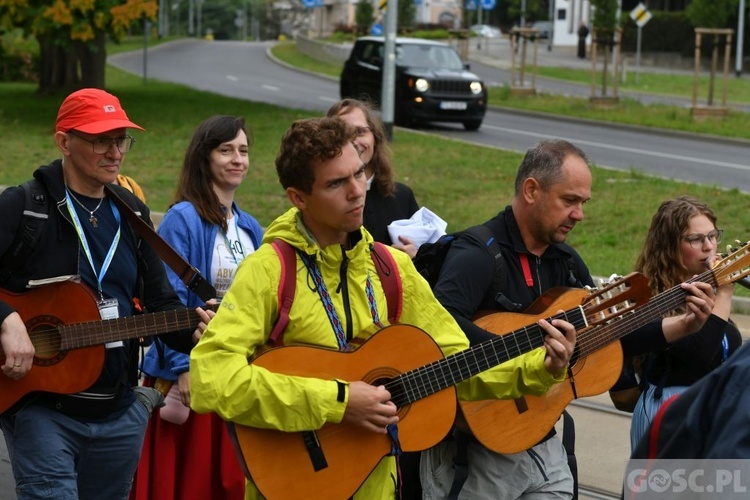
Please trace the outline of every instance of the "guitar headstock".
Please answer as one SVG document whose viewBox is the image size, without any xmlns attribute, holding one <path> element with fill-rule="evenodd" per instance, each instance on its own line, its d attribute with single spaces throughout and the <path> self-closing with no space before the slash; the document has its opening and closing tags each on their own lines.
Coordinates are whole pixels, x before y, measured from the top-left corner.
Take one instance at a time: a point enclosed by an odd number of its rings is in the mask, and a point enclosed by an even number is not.
<svg viewBox="0 0 750 500">
<path fill-rule="evenodd" d="M 610 276 L 610 282 L 603 285 L 603 288 L 595 290 L 590 296 L 585 299 L 583 306 L 588 322 L 590 326 L 605 323 L 630 311 L 637 307 L 646 303 L 650 300 L 651 292 L 647 278 L 641 273 L 633 272 L 624 277 L 615 278 Z"/>
<path fill-rule="evenodd" d="M 739 247 L 727 246 L 727 254 L 722 254 L 722 259 L 714 264 L 712 271 L 716 281 L 717 286 L 735 282 L 749 275 L 750 273 L 750 242 L 746 243 L 736 242 Z"/>
</svg>

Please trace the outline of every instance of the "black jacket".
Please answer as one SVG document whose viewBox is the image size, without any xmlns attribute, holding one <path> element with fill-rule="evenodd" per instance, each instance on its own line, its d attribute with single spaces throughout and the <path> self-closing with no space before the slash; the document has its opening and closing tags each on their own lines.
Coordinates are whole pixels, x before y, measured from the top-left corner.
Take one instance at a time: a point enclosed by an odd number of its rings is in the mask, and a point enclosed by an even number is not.
<svg viewBox="0 0 750 500">
<path fill-rule="evenodd" d="M 26 292 L 28 281 L 70 275 L 79 275 L 80 245 L 76 231 L 66 206 L 62 164 L 59 159 L 49 165 L 41 167 L 34 172 L 34 176 L 46 190 L 48 195 L 49 218 L 44 225 L 42 234 L 34 249 L 19 268 L 15 269 L 2 287 L 13 292 Z M 123 221 L 122 229 L 129 233 L 121 239 L 121 244 L 129 244 L 131 251 L 135 254 L 138 267 L 138 274 L 133 294 L 149 312 L 185 309 L 183 305 L 167 280 L 165 269 L 159 257 L 153 249 L 134 232 L 130 225 Z M 25 196 L 22 187 L 10 187 L 0 195 L 0 256 L 4 256 L 12 245 L 23 219 Z M 120 355 L 116 362 L 119 366 L 112 366 L 114 357 L 107 354 L 103 373 L 110 373 L 110 383 L 114 373 L 120 373 L 124 391 L 136 383 L 137 351 L 137 341 L 127 342 L 125 348 L 129 350 L 126 363 Z M 188 353 L 192 346 L 191 330 L 168 333 L 160 337 L 173 349 Z M 131 193 L 117 185 L 112 188 L 150 225 L 149 209 Z M 0 301 L 0 323 L 14 310 L 9 304 Z M 99 380 L 91 387 L 100 387 L 103 381 Z"/>
<path fill-rule="evenodd" d="M 396 182 L 396 188 L 394 196 L 384 196 L 377 189 L 375 185 L 367 192 L 363 217 L 363 225 L 371 234 L 374 240 L 389 245 L 393 244 L 386 227 L 395 220 L 406 219 L 410 218 L 419 208 L 412 190 L 402 183 Z"/>
<path fill-rule="evenodd" d="M 434 289 L 436 297 L 454 317 L 467 335 L 472 345 L 494 337 L 495 336 L 473 324 L 472 320 L 479 311 L 498 311 L 509 310 L 496 301 L 496 295 L 499 291 L 511 302 L 517 305 L 515 312 L 522 312 L 547 290 L 556 287 L 574 287 L 593 286 L 593 281 L 588 269 L 576 251 L 566 244 L 554 244 L 549 246 L 541 257 L 531 254 L 525 246 L 510 205 L 504 211 L 484 224 L 490 228 L 502 250 L 505 269 L 503 282 L 500 290 L 493 290 L 494 268 L 493 256 L 487 248 L 470 238 L 458 238 L 451 246 Z M 527 255 L 533 282 L 531 286 L 527 285 L 518 255 Z"/>
</svg>

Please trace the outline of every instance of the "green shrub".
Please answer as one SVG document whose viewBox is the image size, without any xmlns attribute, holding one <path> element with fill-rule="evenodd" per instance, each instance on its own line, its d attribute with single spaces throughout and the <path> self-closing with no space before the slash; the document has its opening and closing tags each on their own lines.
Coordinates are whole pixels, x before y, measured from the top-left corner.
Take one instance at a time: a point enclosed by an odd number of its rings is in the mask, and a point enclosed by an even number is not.
<svg viewBox="0 0 750 500">
<path fill-rule="evenodd" d="M 4 33 L 0 38 L 0 81 L 29 82 L 37 82 L 39 73 L 39 47 L 35 38 L 25 38 L 20 30 L 14 30 Z"/>
<path fill-rule="evenodd" d="M 664 12 L 654 11 L 652 19 L 642 28 L 642 52 L 675 52 L 685 56 L 693 56 L 695 45 L 694 27 L 683 12 Z M 622 49 L 626 52 L 637 52 L 637 25 L 628 15 L 624 15 Z"/>
</svg>

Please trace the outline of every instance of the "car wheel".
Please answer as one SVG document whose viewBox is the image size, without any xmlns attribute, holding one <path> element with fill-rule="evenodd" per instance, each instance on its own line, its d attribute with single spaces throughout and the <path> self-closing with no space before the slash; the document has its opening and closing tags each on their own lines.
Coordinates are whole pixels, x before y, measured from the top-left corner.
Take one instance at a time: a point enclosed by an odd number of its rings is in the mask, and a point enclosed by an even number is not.
<svg viewBox="0 0 750 500">
<path fill-rule="evenodd" d="M 482 120 L 467 120 L 469 121 L 464 121 L 463 124 L 464 128 L 468 131 L 475 131 L 479 129 L 482 123 Z"/>
</svg>

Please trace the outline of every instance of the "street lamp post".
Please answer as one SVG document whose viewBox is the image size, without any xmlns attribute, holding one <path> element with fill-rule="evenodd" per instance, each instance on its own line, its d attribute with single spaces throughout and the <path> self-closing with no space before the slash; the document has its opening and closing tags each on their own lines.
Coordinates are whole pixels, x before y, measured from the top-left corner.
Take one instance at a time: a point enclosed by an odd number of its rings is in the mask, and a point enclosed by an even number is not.
<svg viewBox="0 0 750 500">
<path fill-rule="evenodd" d="M 742 72 L 743 62 L 743 50 L 744 30 L 745 8 L 745 0 L 740 0 L 739 7 L 737 37 L 736 56 L 736 67 L 735 71 L 736 77 L 740 77 Z"/>
</svg>

